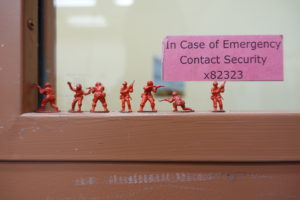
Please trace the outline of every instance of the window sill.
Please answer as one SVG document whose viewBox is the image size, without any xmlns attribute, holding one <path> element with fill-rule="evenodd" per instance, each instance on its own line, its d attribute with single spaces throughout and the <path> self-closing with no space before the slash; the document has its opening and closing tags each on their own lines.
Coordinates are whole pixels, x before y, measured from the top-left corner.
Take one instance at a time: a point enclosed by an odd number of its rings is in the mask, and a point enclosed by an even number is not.
<svg viewBox="0 0 300 200">
<path fill-rule="evenodd" d="M 57 160 L 114 161 L 213 161 L 240 162 L 259 161 L 300 161 L 300 113 L 294 112 L 285 113 L 273 112 L 235 112 L 217 113 L 205 112 L 183 113 L 162 112 L 154 113 L 130 113 L 126 114 L 117 112 L 105 113 L 63 113 L 23 113 L 10 127 L 2 129 L 1 140 L 6 142 L 0 146 L 0 160 Z"/>
</svg>

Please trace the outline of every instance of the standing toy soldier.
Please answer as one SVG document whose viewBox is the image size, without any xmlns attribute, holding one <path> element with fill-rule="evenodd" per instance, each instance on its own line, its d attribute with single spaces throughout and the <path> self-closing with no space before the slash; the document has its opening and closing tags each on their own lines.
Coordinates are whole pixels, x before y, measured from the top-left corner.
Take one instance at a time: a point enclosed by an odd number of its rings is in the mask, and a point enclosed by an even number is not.
<svg viewBox="0 0 300 200">
<path fill-rule="evenodd" d="M 213 84 L 213 86 L 211 90 L 211 100 L 213 101 L 213 105 L 214 109 L 213 112 L 225 112 L 223 109 L 223 105 L 221 93 L 224 93 L 225 89 L 225 83 L 227 82 L 224 82 L 219 88 L 218 86 L 218 82 L 215 81 Z M 219 104 L 220 111 L 219 109 L 219 111 L 217 110 L 217 106 Z"/>
<path fill-rule="evenodd" d="M 89 95 L 90 93 L 90 91 L 86 93 L 83 89 L 82 91 L 82 85 L 80 84 L 76 84 L 76 88 L 74 89 L 71 84 L 72 83 L 68 82 L 67 83 L 72 91 L 75 92 L 74 99 L 72 103 L 72 107 L 70 111 L 69 109 L 69 112 L 83 112 L 81 111 L 82 103 L 84 95 Z M 78 109 L 79 110 L 75 111 L 75 108 L 77 101 L 78 103 Z"/>
<path fill-rule="evenodd" d="M 181 99 L 181 97 L 176 93 L 178 92 L 173 91 L 172 94 L 172 96 L 168 98 L 160 100 L 161 101 L 166 101 L 170 103 L 173 103 L 173 112 L 178 112 L 177 106 L 178 107 L 179 105 L 182 109 L 181 113 L 182 112 L 194 112 L 194 110 L 190 108 L 186 107 L 185 106 L 185 101 Z"/>
<path fill-rule="evenodd" d="M 96 82 L 95 86 L 93 87 L 89 87 L 90 91 L 88 91 L 94 94 L 94 96 L 92 106 L 92 110 L 91 108 L 90 112 L 105 112 L 105 113 L 109 112 L 105 98 L 106 97 L 106 93 L 104 92 L 105 88 L 104 87 L 100 82 Z M 95 111 L 96 105 L 99 99 L 100 103 L 101 102 L 104 109 L 104 111 Z"/>
<path fill-rule="evenodd" d="M 149 101 L 151 105 L 152 112 L 157 112 L 157 110 L 155 108 L 155 100 L 151 92 L 156 93 L 158 88 L 163 87 L 165 86 L 161 85 L 155 85 L 154 86 L 153 81 L 148 81 L 146 86 L 143 87 L 144 91 L 145 92 L 141 94 L 142 101 L 140 105 L 140 110 L 139 108 L 138 112 L 144 112 L 143 109 L 147 101 Z"/>
<path fill-rule="evenodd" d="M 128 108 L 128 112 L 132 112 L 131 105 L 131 98 L 130 93 L 134 92 L 133 91 L 133 88 L 134 80 L 133 83 L 128 86 L 127 87 L 127 82 L 125 81 L 121 84 L 123 85 L 120 90 L 120 97 L 122 104 L 122 108 L 121 112 L 125 112 L 125 104 L 127 103 Z"/>
<path fill-rule="evenodd" d="M 60 112 L 60 111 L 55 103 L 56 98 L 54 93 L 54 89 L 52 87 L 51 83 L 47 82 L 45 84 L 45 88 L 43 88 L 40 86 L 36 84 L 33 85 L 37 88 L 38 88 L 40 94 L 43 94 L 47 96 L 42 100 L 41 104 L 41 108 L 36 111 L 39 112 Z M 55 109 L 55 111 L 45 111 L 46 104 L 49 102 L 51 106 L 51 107 Z"/>
</svg>

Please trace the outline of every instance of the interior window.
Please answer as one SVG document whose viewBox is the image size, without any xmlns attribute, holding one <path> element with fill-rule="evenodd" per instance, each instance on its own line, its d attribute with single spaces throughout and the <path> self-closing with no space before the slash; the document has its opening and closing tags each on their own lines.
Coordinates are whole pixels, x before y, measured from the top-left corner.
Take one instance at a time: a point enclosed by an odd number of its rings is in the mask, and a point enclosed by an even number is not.
<svg viewBox="0 0 300 200">
<path fill-rule="evenodd" d="M 134 112 L 138 109 L 141 99 L 142 88 L 148 80 L 160 81 L 162 50 L 162 41 L 166 35 L 246 35 L 269 34 L 284 34 L 284 70 L 285 77 L 283 82 L 227 82 L 223 98 L 225 110 L 299 110 L 300 94 L 298 90 L 300 83 L 299 75 L 300 71 L 300 39 L 299 12 L 300 2 L 291 0 L 283 1 L 262 1 L 258 0 L 244 1 L 230 0 L 226 1 L 208 0 L 82 0 L 55 0 L 56 14 L 56 60 L 57 100 L 58 106 L 65 111 L 69 110 L 73 95 L 66 82 L 81 83 L 85 90 L 99 80 L 106 88 L 108 106 L 110 110 L 116 111 L 120 110 L 121 102 L 119 98 L 119 92 L 121 85 L 124 80 L 129 83 L 135 81 L 132 104 Z M 188 106 L 196 110 L 206 111 L 212 109 L 212 103 L 210 97 L 211 82 L 174 82 L 169 84 L 181 93 Z M 166 91 L 159 94 L 156 102 L 159 110 L 171 110 L 171 104 L 157 101 L 170 93 Z M 89 111 L 91 107 L 92 95 L 88 95 L 83 102 L 83 110 Z"/>
</svg>

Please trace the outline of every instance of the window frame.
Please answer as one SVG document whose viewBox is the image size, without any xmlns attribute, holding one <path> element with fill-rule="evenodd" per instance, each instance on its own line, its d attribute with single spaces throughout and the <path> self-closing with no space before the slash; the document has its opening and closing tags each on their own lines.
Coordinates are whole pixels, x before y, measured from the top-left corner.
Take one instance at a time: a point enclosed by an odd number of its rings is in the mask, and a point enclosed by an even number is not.
<svg viewBox="0 0 300 200">
<path fill-rule="evenodd" d="M 219 113 L 201 112 L 178 114 L 169 112 L 121 114 L 117 112 L 106 114 L 83 113 L 79 114 L 65 113 L 31 113 L 36 109 L 37 101 L 37 91 L 33 88 L 32 83 L 37 81 L 38 72 L 37 63 L 37 29 L 30 30 L 27 25 L 28 19 L 32 19 L 37 25 L 37 0 L 31 1 L 14 0 L 0 2 L 0 28 L 1 32 L 0 65 L 1 69 L 0 80 L 1 103 L 0 108 L 0 160 L 19 161 L 19 160 L 50 161 L 183 161 L 202 162 L 206 161 L 223 162 L 255 162 L 284 161 L 300 161 L 300 112 L 235 112 Z"/>
</svg>

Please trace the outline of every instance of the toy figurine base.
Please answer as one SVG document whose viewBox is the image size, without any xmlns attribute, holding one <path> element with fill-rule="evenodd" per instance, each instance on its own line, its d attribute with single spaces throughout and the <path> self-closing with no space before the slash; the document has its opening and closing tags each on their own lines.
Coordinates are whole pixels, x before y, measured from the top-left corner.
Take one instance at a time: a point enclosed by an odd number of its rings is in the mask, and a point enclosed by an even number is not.
<svg viewBox="0 0 300 200">
<path fill-rule="evenodd" d="M 218 112 L 216 113 L 220 112 L 221 113 L 226 111 L 224 110 L 218 110 L 216 111 L 211 111 L 214 112 Z"/>
<path fill-rule="evenodd" d="M 39 109 L 34 112 L 41 113 L 57 113 L 62 111 L 58 110 L 60 111 L 52 110 L 46 110 L 48 111 Z"/>
<path fill-rule="evenodd" d="M 120 111 L 120 113 L 131 113 L 133 111 Z"/>
<path fill-rule="evenodd" d="M 109 113 L 109 111 L 89 111 L 92 113 Z"/>
<path fill-rule="evenodd" d="M 79 110 L 76 111 L 70 110 L 67 112 L 74 113 L 82 113 L 84 111 L 77 111 Z"/>
<path fill-rule="evenodd" d="M 194 112 L 196 111 L 193 110 L 182 110 L 178 111 L 173 111 L 171 112 L 176 112 L 179 113 L 177 112 L 181 113 Z"/>
<path fill-rule="evenodd" d="M 153 113 L 159 112 L 157 110 L 155 111 L 136 111 L 142 113 L 143 113 L 147 112 L 146 113 L 150 112 L 150 113 L 154 112 Z"/>
</svg>

